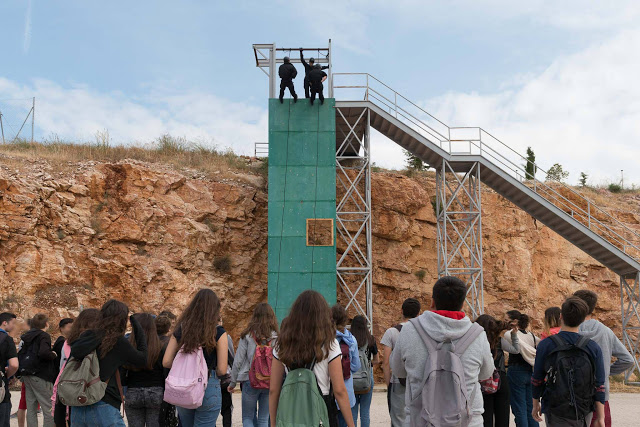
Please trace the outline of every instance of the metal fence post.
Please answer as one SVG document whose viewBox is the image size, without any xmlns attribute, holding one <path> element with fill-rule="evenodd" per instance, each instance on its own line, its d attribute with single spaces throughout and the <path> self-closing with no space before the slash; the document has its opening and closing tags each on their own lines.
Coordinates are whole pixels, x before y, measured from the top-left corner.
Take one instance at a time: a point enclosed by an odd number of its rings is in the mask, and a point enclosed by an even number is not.
<svg viewBox="0 0 640 427">
<path fill-rule="evenodd" d="M 32 100 L 32 121 L 31 138 L 31 142 L 33 145 L 34 139 L 34 125 L 35 107 L 35 97 L 33 97 Z"/>
</svg>

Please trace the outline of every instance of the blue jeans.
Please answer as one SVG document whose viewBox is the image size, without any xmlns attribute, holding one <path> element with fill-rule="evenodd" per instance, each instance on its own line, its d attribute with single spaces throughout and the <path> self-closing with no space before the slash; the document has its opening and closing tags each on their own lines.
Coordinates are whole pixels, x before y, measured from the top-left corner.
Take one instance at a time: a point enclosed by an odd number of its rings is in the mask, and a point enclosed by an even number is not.
<svg viewBox="0 0 640 427">
<path fill-rule="evenodd" d="M 269 389 L 258 389 L 252 388 L 249 381 L 242 382 L 242 421 L 243 427 L 255 427 L 253 426 L 265 427 L 269 426 Z"/>
<path fill-rule="evenodd" d="M 510 389 L 510 398 L 511 408 L 515 418 L 516 427 L 539 427 L 539 423 L 534 420 L 532 416 L 533 403 L 531 378 L 532 376 L 532 368 L 518 365 L 508 367 L 507 376 Z"/>
<path fill-rule="evenodd" d="M 373 389 L 373 383 L 371 389 L 367 394 L 356 394 L 356 405 L 352 408 L 352 412 L 354 423 L 357 427 L 358 413 L 360 411 L 360 423 L 361 427 L 370 427 L 370 409 L 372 401 Z"/>
<path fill-rule="evenodd" d="M 12 404 L 11 404 L 10 398 L 9 401 L 5 403 L 0 403 L 0 426 L 5 427 L 11 426 L 10 425 L 10 420 Z M 0 387 L 5 387 L 4 386 L 1 381 L 0 383 Z M 7 390 L 6 392 L 8 394 L 9 394 Z"/>
<path fill-rule="evenodd" d="M 71 427 L 93 427 L 97 426 L 102 427 L 110 427 L 114 426 L 125 427 L 125 424 L 119 410 L 107 403 L 101 401 L 92 405 L 86 406 L 81 406 L 73 407 L 71 414 Z"/>
<path fill-rule="evenodd" d="M 177 407 L 180 420 L 183 427 L 215 426 L 222 404 L 222 397 L 221 393 L 220 382 L 215 373 L 215 370 L 211 370 L 210 376 L 203 400 L 202 405 L 196 409 L 188 409 Z"/>
</svg>

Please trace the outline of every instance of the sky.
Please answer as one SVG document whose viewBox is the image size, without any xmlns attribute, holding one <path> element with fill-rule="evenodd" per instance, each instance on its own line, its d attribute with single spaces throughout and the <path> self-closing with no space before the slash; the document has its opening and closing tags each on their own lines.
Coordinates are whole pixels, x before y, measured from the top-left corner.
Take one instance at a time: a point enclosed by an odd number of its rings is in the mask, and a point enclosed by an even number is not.
<svg viewBox="0 0 640 427">
<path fill-rule="evenodd" d="M 94 140 L 96 132 L 107 130 L 113 144 L 147 144 L 165 133 L 246 155 L 252 153 L 254 142 L 268 140 L 268 78 L 256 67 L 251 44 L 275 42 L 280 47 L 325 46 L 332 39 L 334 72 L 369 72 L 450 126 L 480 126 L 521 154 L 531 145 L 542 169 L 559 162 L 570 174 L 567 182 L 577 184 L 581 172 L 586 172 L 592 185 L 619 181 L 623 173 L 625 185 L 639 184 L 640 132 L 640 34 L 640 1 L 617 0 L 613 8 L 608 2 L 584 0 L 514 2 L 498 0 L 408 0 L 242 1 L 150 0 L 95 2 L 76 0 L 0 0 L 0 107 L 6 123 L 18 128 L 30 105 L 29 98 L 36 97 L 35 139 L 58 139 L 81 142 Z M 404 154 L 394 143 L 377 134 L 372 139 L 372 159 L 379 167 L 403 168 Z"/>
</svg>

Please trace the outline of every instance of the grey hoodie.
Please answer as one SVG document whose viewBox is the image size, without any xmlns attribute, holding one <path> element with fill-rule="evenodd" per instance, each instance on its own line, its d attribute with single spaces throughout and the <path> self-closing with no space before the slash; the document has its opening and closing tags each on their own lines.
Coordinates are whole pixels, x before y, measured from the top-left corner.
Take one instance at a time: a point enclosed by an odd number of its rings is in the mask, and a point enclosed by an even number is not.
<svg viewBox="0 0 640 427">
<path fill-rule="evenodd" d="M 235 387 L 238 382 L 249 381 L 249 372 L 257 346 L 255 340 L 248 335 L 244 335 L 239 342 L 235 356 L 233 366 L 231 373 L 231 379 L 230 386 Z M 272 331 L 272 340 L 277 339 L 277 334 Z"/>
<path fill-rule="evenodd" d="M 390 363 L 392 372 L 400 378 L 407 377 L 407 386 L 405 399 L 408 406 L 413 397 L 419 393 L 428 353 L 427 349 L 415 328 L 411 323 L 407 323 L 401 331 L 391 356 Z M 468 348 L 461 358 L 465 372 L 467 391 L 471 404 L 472 411 L 474 415 L 470 427 L 476 427 L 483 426 L 483 399 L 478 381 L 492 376 L 494 369 L 494 362 L 486 334 L 482 332 Z M 445 317 L 433 312 L 427 311 L 417 318 L 430 337 L 439 342 L 451 339 L 454 343 L 468 331 L 472 324 L 468 317 L 458 320 Z M 406 419 L 406 425 L 409 425 L 409 415 Z"/>
<path fill-rule="evenodd" d="M 602 351 L 604 361 L 605 375 L 605 400 L 609 401 L 609 389 L 610 387 L 609 376 L 619 374 L 624 372 L 633 366 L 633 360 L 632 356 L 610 328 L 595 319 L 589 319 L 582 323 L 579 328 L 579 333 L 589 338 L 598 344 Z M 618 359 L 612 364 L 610 364 L 612 356 Z"/>
</svg>

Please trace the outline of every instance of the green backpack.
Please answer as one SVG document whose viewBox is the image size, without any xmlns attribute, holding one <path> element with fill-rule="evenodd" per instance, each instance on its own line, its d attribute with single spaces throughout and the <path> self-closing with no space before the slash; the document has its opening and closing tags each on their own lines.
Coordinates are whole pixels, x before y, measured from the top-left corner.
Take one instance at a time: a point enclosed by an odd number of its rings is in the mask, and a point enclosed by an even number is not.
<svg viewBox="0 0 640 427">
<path fill-rule="evenodd" d="M 283 385 L 279 400 L 276 418 L 276 427 L 292 427 L 305 426 L 312 427 L 316 426 L 325 427 L 329 427 L 329 416 L 325 401 L 319 389 L 315 375 L 312 370 L 305 368 L 301 368 L 289 372 Z"/>
<path fill-rule="evenodd" d="M 107 384 L 100 379 L 99 359 L 95 350 L 82 359 L 70 358 L 67 362 L 59 377 L 57 388 L 58 397 L 61 403 L 66 406 L 87 406 L 99 402 L 105 395 Z"/>
</svg>

